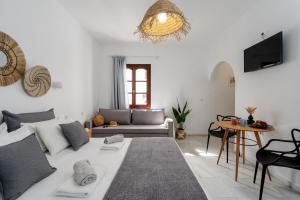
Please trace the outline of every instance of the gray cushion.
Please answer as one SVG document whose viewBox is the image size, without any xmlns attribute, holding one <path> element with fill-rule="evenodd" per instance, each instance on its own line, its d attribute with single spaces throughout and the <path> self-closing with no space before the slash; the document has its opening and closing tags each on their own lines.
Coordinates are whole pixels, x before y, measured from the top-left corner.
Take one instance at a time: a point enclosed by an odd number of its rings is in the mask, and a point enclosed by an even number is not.
<svg viewBox="0 0 300 200">
<path fill-rule="evenodd" d="M 7 131 L 10 132 L 14 131 L 20 128 L 21 126 L 20 121 L 18 119 L 7 116 L 5 118 L 5 122 L 7 125 Z"/>
<path fill-rule="evenodd" d="M 80 123 L 80 122 L 77 121 L 72 123 L 66 124 L 60 124 L 63 133 L 65 137 L 71 145 L 74 150 L 78 150 L 80 147 L 90 141 L 87 133 L 84 128 Z"/>
<path fill-rule="evenodd" d="M 0 180 L 2 184 L 4 196 L 4 200 L 15 200 L 20 196 L 30 187 L 34 184 L 45 178 L 51 174 L 57 169 L 51 167 L 45 155 L 41 150 L 37 140 L 34 134 L 33 134 L 20 141 L 4 146 L 0 147 Z"/>
<path fill-rule="evenodd" d="M 125 125 L 129 125 L 130 123 L 131 118 L 131 114 L 130 110 L 124 110 L 106 109 L 99 109 L 100 114 L 102 114 L 104 118 L 105 124 L 109 124 L 110 121 L 117 121 L 118 124 Z"/>
<path fill-rule="evenodd" d="M 6 122 L 8 127 L 8 132 L 15 130 L 13 126 L 11 128 L 10 125 L 12 125 L 8 122 L 8 118 L 13 119 L 14 119 L 15 122 L 19 122 L 19 128 L 21 123 L 21 122 L 26 123 L 30 123 L 43 121 L 50 120 L 55 118 L 54 109 L 50 109 L 50 110 L 42 112 L 27 113 L 15 114 L 5 110 L 3 112 L 2 110 L 3 118 L 4 122 Z M 14 126 L 16 126 L 16 125 L 14 122 Z"/>
<path fill-rule="evenodd" d="M 40 112 L 26 113 L 15 114 L 8 111 L 2 111 L 3 117 L 8 116 L 18 119 L 22 122 L 25 123 L 30 123 L 44 121 L 50 120 L 55 118 L 54 110 L 53 108 L 47 111 Z"/>
<path fill-rule="evenodd" d="M 132 113 L 132 124 L 139 125 L 159 125 L 164 123 L 165 116 L 164 111 L 165 110 L 133 110 Z"/>
</svg>

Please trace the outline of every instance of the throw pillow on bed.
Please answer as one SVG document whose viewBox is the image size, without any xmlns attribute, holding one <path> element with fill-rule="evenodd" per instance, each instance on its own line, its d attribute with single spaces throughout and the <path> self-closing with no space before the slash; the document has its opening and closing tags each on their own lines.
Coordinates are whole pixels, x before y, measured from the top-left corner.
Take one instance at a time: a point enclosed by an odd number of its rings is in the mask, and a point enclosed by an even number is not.
<svg viewBox="0 0 300 200">
<path fill-rule="evenodd" d="M 60 124 L 61 127 L 64 135 L 71 145 L 74 150 L 78 150 L 81 146 L 89 142 L 89 138 L 87 133 L 81 123 L 77 121 L 75 121 L 75 122 L 67 124 Z"/>
<path fill-rule="evenodd" d="M 6 122 L 8 127 L 8 132 L 13 131 L 19 128 L 20 128 L 21 122 L 26 123 L 38 122 L 43 121 L 50 120 L 55 118 L 54 109 L 49 109 L 51 110 L 41 112 L 25 113 L 15 114 L 5 110 L 3 112 L 2 110 L 3 118 L 4 122 Z"/>
<path fill-rule="evenodd" d="M 0 179 L 3 191 L 3 200 L 15 200 L 20 196 L 29 188 L 34 184 L 47 177 L 51 174 L 57 169 L 51 167 L 46 157 L 43 152 L 42 152 L 35 136 L 33 134 L 20 141 L 13 143 L 0 147 Z"/>
<path fill-rule="evenodd" d="M 52 123 L 48 123 L 36 126 L 37 131 L 42 140 L 49 152 L 52 156 L 65 149 L 69 146 L 69 144 L 63 134 L 60 126 L 59 125 L 59 121 L 54 120 Z"/>
<path fill-rule="evenodd" d="M 56 122 L 58 123 L 56 119 L 52 119 L 52 120 L 43 121 L 39 122 L 29 123 L 21 123 L 21 126 L 28 126 L 28 128 L 33 132 L 31 133 L 36 133 L 36 136 L 40 146 L 43 152 L 46 152 L 47 151 L 47 147 L 46 146 L 42 140 L 37 130 L 37 126 L 41 126 Z"/>
<path fill-rule="evenodd" d="M 10 132 L 14 131 L 20 128 L 21 127 L 20 122 L 18 119 L 7 116 L 4 118 L 4 120 L 7 125 L 7 131 Z"/>
</svg>

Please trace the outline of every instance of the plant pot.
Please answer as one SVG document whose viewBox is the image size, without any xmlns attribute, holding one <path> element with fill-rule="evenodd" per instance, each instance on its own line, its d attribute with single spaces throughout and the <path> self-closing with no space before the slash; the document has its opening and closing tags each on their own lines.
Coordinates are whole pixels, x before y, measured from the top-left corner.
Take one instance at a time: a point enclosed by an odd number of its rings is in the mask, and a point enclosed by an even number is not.
<svg viewBox="0 0 300 200">
<path fill-rule="evenodd" d="M 186 133 L 184 129 L 178 128 L 176 131 L 176 139 L 181 140 L 185 139 L 186 137 Z"/>
</svg>

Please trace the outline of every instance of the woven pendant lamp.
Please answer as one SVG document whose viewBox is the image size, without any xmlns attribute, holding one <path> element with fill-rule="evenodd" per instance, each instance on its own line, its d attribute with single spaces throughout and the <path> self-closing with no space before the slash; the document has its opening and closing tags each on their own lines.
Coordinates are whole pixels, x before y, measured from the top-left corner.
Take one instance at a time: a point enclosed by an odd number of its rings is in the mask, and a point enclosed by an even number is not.
<svg viewBox="0 0 300 200">
<path fill-rule="evenodd" d="M 137 33 L 141 39 L 145 40 L 149 40 L 154 43 L 157 43 L 165 39 L 171 37 L 175 37 L 178 41 L 184 36 L 186 36 L 191 29 L 190 25 L 179 8 L 173 3 L 168 0 L 159 0 L 151 6 L 147 11 L 141 23 L 138 27 Z"/>
</svg>

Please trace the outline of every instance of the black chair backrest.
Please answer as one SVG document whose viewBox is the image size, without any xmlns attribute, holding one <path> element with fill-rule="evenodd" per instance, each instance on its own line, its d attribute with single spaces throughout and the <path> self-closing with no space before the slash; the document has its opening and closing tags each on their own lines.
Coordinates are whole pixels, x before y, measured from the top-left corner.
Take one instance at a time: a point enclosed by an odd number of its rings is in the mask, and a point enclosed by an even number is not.
<svg viewBox="0 0 300 200">
<path fill-rule="evenodd" d="M 295 133 L 293 132 L 300 132 L 300 130 L 298 129 L 292 129 L 291 133 L 293 141 L 295 145 L 297 153 L 297 157 L 300 157 L 300 140 L 296 140 Z"/>
<path fill-rule="evenodd" d="M 217 120 L 220 121 L 231 121 L 233 119 L 239 119 L 241 118 L 231 115 L 226 115 L 228 116 L 221 115 L 217 115 Z"/>
</svg>

